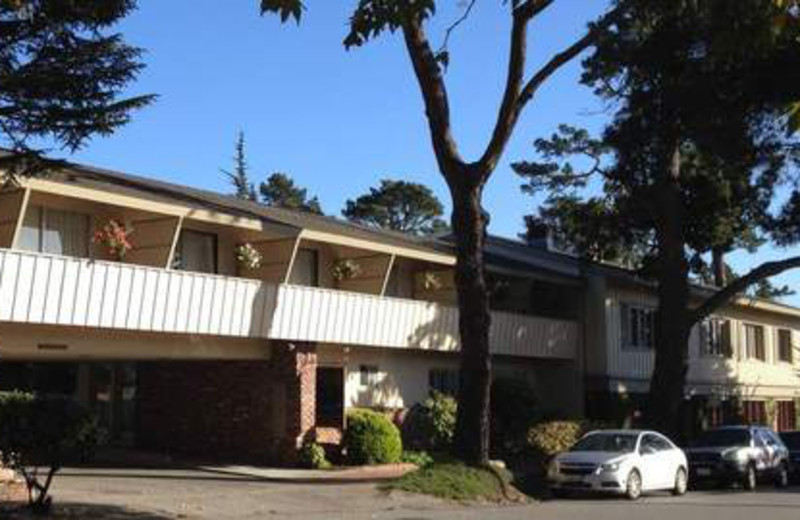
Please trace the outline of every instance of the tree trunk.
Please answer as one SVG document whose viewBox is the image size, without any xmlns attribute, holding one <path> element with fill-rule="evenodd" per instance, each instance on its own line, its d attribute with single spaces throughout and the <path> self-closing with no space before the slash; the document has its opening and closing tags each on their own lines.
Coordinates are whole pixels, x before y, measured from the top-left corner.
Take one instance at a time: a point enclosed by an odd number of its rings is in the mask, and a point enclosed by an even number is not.
<svg viewBox="0 0 800 520">
<path fill-rule="evenodd" d="M 712 249 L 712 266 L 714 281 L 714 285 L 719 288 L 723 287 L 727 284 L 726 275 L 726 268 L 724 258 L 724 251 L 722 248 L 716 247 Z"/>
<path fill-rule="evenodd" d="M 658 187 L 655 202 L 658 207 L 657 211 L 656 236 L 660 253 L 658 272 L 658 311 L 655 318 L 655 362 L 646 409 L 646 420 L 649 426 L 670 435 L 679 435 L 681 431 L 685 381 L 688 368 L 688 344 L 690 331 L 689 312 L 689 264 L 685 254 L 684 215 L 680 184 L 680 154 L 679 141 L 675 137 L 667 164 L 667 175 Z"/>
<path fill-rule="evenodd" d="M 452 225 L 456 241 L 456 282 L 459 304 L 459 331 L 461 340 L 460 361 L 460 382 L 458 396 L 458 406 L 453 453 L 458 458 L 469 464 L 478 465 L 487 463 L 489 455 L 489 414 L 491 371 L 489 344 L 490 317 L 488 295 L 486 288 L 483 252 L 487 222 L 487 217 L 481 205 L 482 185 L 468 184 L 466 174 L 448 177 L 466 179 L 461 185 L 451 187 L 453 204 Z"/>
</svg>

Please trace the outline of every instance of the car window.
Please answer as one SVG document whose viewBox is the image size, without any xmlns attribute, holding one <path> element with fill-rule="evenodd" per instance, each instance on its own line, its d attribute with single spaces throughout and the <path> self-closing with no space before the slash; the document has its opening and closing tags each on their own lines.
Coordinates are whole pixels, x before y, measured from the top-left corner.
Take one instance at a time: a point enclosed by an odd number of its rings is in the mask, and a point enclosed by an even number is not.
<svg viewBox="0 0 800 520">
<path fill-rule="evenodd" d="M 784 447 L 782 442 L 776 433 L 771 430 L 762 430 L 762 431 L 766 438 L 768 444 L 772 446 L 779 447 Z"/>
<path fill-rule="evenodd" d="M 646 453 L 651 452 L 651 453 L 673 449 L 670 443 L 664 439 L 652 434 L 645 434 L 642 438 L 640 449 L 640 453 Z"/>
<path fill-rule="evenodd" d="M 637 437 L 635 434 L 619 433 L 595 433 L 587 435 L 580 440 L 572 447 L 570 451 L 580 451 L 589 452 L 594 451 L 605 452 L 628 453 L 634 451 L 636 444 Z"/>
<path fill-rule="evenodd" d="M 673 449 L 673 445 L 668 440 L 661 436 L 653 435 L 652 445 L 659 451 L 668 451 Z"/>
<path fill-rule="evenodd" d="M 745 447 L 750 446 L 750 435 L 748 431 L 744 429 L 719 429 L 715 430 L 710 430 L 702 433 L 699 438 L 695 441 L 694 446 L 699 447 Z"/>
<path fill-rule="evenodd" d="M 796 450 L 800 450 L 800 432 L 793 432 L 789 433 L 781 432 L 780 436 L 783 442 L 789 449 Z"/>
</svg>

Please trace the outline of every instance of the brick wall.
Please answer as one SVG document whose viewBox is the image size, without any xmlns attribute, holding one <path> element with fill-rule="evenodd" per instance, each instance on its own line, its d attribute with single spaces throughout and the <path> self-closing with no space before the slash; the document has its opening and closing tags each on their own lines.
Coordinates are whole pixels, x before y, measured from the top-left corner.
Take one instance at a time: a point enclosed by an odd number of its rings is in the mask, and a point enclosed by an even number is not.
<svg viewBox="0 0 800 520">
<path fill-rule="evenodd" d="M 305 435 L 314 428 L 315 410 L 316 353 L 313 344 L 276 344 L 270 361 L 171 361 L 138 363 L 137 373 L 137 443 L 144 448 L 176 453 L 246 461 L 292 464 Z"/>
</svg>

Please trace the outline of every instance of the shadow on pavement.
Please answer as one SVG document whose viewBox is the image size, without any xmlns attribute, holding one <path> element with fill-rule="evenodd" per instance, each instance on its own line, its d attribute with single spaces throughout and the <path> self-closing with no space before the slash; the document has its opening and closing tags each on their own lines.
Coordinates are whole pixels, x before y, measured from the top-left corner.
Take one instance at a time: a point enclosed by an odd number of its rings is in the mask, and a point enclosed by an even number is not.
<svg viewBox="0 0 800 520">
<path fill-rule="evenodd" d="M 172 520 L 174 516 L 150 512 L 138 511 L 115 505 L 91 504 L 62 502 L 54 504 L 52 512 L 45 517 L 46 519 L 94 520 Z M 34 515 L 24 504 L 0 504 L 0 517 L 4 520 L 31 520 L 44 518 Z"/>
</svg>

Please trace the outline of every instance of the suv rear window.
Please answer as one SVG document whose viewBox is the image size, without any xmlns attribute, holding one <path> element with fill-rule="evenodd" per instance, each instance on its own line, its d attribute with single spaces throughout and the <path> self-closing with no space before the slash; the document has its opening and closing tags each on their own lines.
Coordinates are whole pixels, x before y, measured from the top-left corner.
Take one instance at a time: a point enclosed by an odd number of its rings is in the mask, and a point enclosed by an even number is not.
<svg viewBox="0 0 800 520">
<path fill-rule="evenodd" d="M 719 429 L 704 432 L 695 441 L 694 446 L 699 447 L 707 447 L 750 446 L 750 434 L 748 430 L 740 429 Z"/>
</svg>

